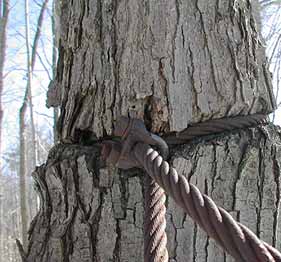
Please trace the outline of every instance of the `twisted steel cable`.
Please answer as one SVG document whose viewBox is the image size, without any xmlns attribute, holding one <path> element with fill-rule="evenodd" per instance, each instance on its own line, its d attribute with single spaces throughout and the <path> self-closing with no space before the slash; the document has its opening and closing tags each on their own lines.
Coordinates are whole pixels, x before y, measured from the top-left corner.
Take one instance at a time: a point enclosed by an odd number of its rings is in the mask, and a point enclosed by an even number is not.
<svg viewBox="0 0 281 262">
<path fill-rule="evenodd" d="M 249 262 L 281 262 L 281 255 L 279 251 L 262 241 L 251 231 L 243 225 L 235 221 L 230 214 L 220 207 L 217 207 L 213 200 L 204 194 L 201 194 L 198 188 L 192 184 L 190 184 L 184 176 L 178 174 L 176 170 L 163 160 L 159 153 L 148 145 L 141 143 L 137 143 L 133 149 L 134 156 L 147 173 L 164 189 L 166 193 L 172 197 L 178 205 L 182 207 L 193 220 L 197 222 L 202 229 L 206 231 L 208 235 L 214 239 L 231 255 L 238 261 Z"/>
<path fill-rule="evenodd" d="M 166 226 L 166 218 L 165 220 L 166 208 L 165 204 L 166 200 L 166 195 L 163 189 L 147 174 L 144 179 L 144 187 L 145 193 L 144 200 L 145 204 L 144 225 L 144 262 L 168 262 L 168 252 L 166 246 L 167 242 L 167 238 L 165 230 Z M 121 146 L 118 142 L 108 141 L 103 144 L 103 148 L 101 154 L 103 159 L 109 159 L 109 162 L 116 164 L 118 162 L 118 167 L 120 168 L 127 169 L 136 166 L 140 167 L 136 161 L 131 162 L 126 159 L 120 158 L 121 152 Z"/>
<path fill-rule="evenodd" d="M 166 196 L 164 190 L 154 181 L 153 181 L 149 175 L 146 175 L 144 179 L 145 197 L 145 205 L 144 228 L 144 262 L 168 262 L 169 257 L 168 252 L 166 246 L 167 242 L 167 238 L 165 230 L 166 226 L 166 217 L 165 219 L 166 209 L 165 204 L 166 200 Z"/>
<path fill-rule="evenodd" d="M 166 208 L 165 204 L 166 200 L 166 196 L 164 190 L 147 174 L 144 179 L 145 199 L 144 230 L 144 262 L 168 262 L 169 257 L 166 245 L 167 245 L 167 236 L 165 231 L 166 227 Z M 125 158 L 129 155 L 132 147 L 140 138 L 147 143 L 160 145 L 160 151 L 165 159 L 168 155 L 168 146 L 161 138 L 148 132 L 145 127 L 143 122 L 139 120 L 130 118 L 120 117 L 115 126 L 114 134 L 120 136 L 123 142 L 123 147 L 120 153 Z M 132 131 L 136 130 L 137 134 Z"/>
<path fill-rule="evenodd" d="M 180 144 L 198 137 L 213 134 L 215 134 L 227 131 L 231 131 L 237 129 L 252 127 L 262 124 L 268 123 L 266 115 L 262 114 L 252 114 L 254 115 L 239 116 L 217 119 L 212 119 L 201 123 L 197 123 L 188 127 L 180 132 L 176 132 L 168 134 L 163 136 L 163 139 L 169 144 Z"/>
<path fill-rule="evenodd" d="M 143 167 L 146 171 L 158 184 L 149 181 L 145 182 L 147 186 L 146 195 L 147 218 L 145 220 L 145 255 L 149 255 L 153 260 L 144 260 L 147 261 L 167 261 L 163 259 L 168 259 L 168 253 L 164 252 L 157 253 L 163 255 L 155 255 L 159 250 L 167 244 L 166 235 L 162 235 L 161 230 L 165 230 L 166 223 L 163 218 L 165 212 L 163 208 L 159 208 L 163 200 L 160 196 L 164 196 L 164 192 L 160 190 L 159 186 L 163 188 L 168 195 L 172 196 L 177 204 L 181 206 L 194 221 L 223 247 L 223 249 L 231 255 L 238 261 L 263 262 L 261 261 L 277 262 L 281 262 L 281 255 L 279 251 L 261 240 L 245 226 L 235 221 L 224 209 L 217 207 L 213 201 L 207 195 L 201 194 L 197 187 L 189 183 L 185 177 L 177 174 L 176 170 L 170 166 L 158 153 L 147 144 L 157 145 L 165 159 L 168 148 L 164 141 L 160 138 L 150 133 L 146 130 L 144 125 L 140 120 L 121 117 L 114 134 L 122 138 L 122 142 L 118 142 L 108 141 L 104 143 L 103 151 L 102 155 L 108 162 L 116 164 L 119 168 L 128 169 L 134 167 Z M 212 120 L 191 126 L 180 132 L 164 136 L 164 139 L 170 144 L 180 144 L 200 136 L 229 131 L 234 129 L 251 127 L 267 123 L 266 115 L 258 114 L 246 116 L 238 116 L 231 118 L 227 118 Z M 155 199 L 150 198 L 151 194 L 155 194 Z M 162 243 L 156 248 L 157 243 Z"/>
</svg>

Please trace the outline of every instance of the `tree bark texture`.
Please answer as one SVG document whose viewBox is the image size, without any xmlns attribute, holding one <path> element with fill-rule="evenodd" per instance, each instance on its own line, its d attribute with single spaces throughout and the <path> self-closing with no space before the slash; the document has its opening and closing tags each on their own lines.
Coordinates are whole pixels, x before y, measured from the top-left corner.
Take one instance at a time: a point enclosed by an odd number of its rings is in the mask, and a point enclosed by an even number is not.
<svg viewBox="0 0 281 262">
<path fill-rule="evenodd" d="M 34 174 L 41 201 L 40 211 L 33 221 L 30 230 L 30 244 L 27 261 L 133 261 L 137 262 L 142 261 L 143 247 L 142 237 L 143 233 L 143 197 L 144 193 L 143 182 L 143 174 L 137 169 L 125 172 L 115 169 L 104 169 L 99 167 L 99 152 L 95 147 L 74 145 L 58 145 L 52 149 L 47 164 L 37 169 Z M 189 180 L 200 188 L 201 192 L 205 192 L 234 216 L 238 220 L 249 227 L 264 240 L 280 249 L 280 233 L 281 229 L 279 213 L 280 193 L 280 161 L 281 157 L 280 132 L 273 127 L 269 126 L 241 131 L 218 137 L 211 137 L 207 140 L 199 140 L 189 145 L 185 145 L 175 148 L 172 152 L 172 157 L 170 161 L 180 174 L 184 174 Z M 175 203 L 172 199 L 168 199 L 167 208 L 167 218 L 168 248 L 171 261 L 234 261 L 229 257 L 225 258 L 225 254 L 191 220 Z"/>
<path fill-rule="evenodd" d="M 233 115 L 260 112 L 268 113 L 274 109 L 272 90 L 261 39 L 258 33 L 257 16 L 253 13 L 257 9 L 248 1 L 191 1 L 135 1 L 116 1 L 107 0 L 103 1 L 76 1 L 71 4 L 67 1 L 61 1 L 60 10 L 60 27 L 58 72 L 53 90 L 55 90 L 57 101 L 48 101 L 52 104 L 60 103 L 62 110 L 62 115 L 59 123 L 62 141 L 76 141 L 80 130 L 92 131 L 99 137 L 112 132 L 113 121 L 119 114 L 126 114 L 130 111 L 135 111 L 138 117 L 144 118 L 151 126 L 152 130 L 156 132 L 181 130 L 191 123 Z"/>
<path fill-rule="evenodd" d="M 99 159 L 100 151 L 92 143 L 95 139 L 112 134 L 113 123 L 117 116 L 129 114 L 143 119 L 151 131 L 160 133 L 183 130 L 191 123 L 241 114 L 270 113 L 275 106 L 270 79 L 259 31 L 255 3 L 250 1 L 216 1 L 190 0 L 130 1 L 92 0 L 67 1 L 63 0 L 58 3 L 57 15 L 59 19 L 59 56 L 56 77 L 49 90 L 47 105 L 52 106 L 60 105 L 61 113 L 58 123 L 60 142 L 51 150 L 47 163 L 36 170 L 34 176 L 41 201 L 40 211 L 31 224 L 29 249 L 23 255 L 27 261 L 51 261 L 138 262 L 143 261 L 143 173 L 139 170 L 122 171 L 114 168 L 101 168 Z M 280 249 L 280 222 L 279 213 L 280 191 L 280 132 L 276 127 L 268 125 L 201 139 L 172 149 L 170 162 L 176 169 L 228 211 L 237 219 L 249 227 L 264 240 Z M 167 219 L 168 245 L 170 260 L 174 262 L 189 261 L 233 261 L 186 216 L 175 204 L 171 198 L 167 200 Z"/>
</svg>

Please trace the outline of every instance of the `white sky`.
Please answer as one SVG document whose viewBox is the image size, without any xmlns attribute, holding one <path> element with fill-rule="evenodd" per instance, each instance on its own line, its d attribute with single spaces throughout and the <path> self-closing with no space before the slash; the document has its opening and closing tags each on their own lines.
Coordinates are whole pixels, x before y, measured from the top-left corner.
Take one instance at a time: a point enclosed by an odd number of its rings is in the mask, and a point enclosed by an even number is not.
<svg viewBox="0 0 281 262">
<path fill-rule="evenodd" d="M 278 93 L 277 92 L 277 87 L 281 85 L 279 83 L 281 76 L 279 72 L 278 67 L 281 61 L 281 44 L 280 46 L 281 40 L 281 4 L 277 5 L 274 5 L 270 8 L 268 8 L 261 13 L 262 19 L 262 34 L 267 44 L 266 47 L 266 51 L 268 59 L 272 61 L 270 64 L 270 70 L 273 74 L 273 82 L 274 94 Z M 275 111 L 275 115 L 274 122 L 277 125 L 281 125 L 281 106 Z M 277 98 L 277 104 L 279 104 L 281 100 L 281 91 Z M 272 53 L 275 49 L 275 54 L 272 58 Z M 278 40 L 278 45 L 275 44 Z"/>
</svg>

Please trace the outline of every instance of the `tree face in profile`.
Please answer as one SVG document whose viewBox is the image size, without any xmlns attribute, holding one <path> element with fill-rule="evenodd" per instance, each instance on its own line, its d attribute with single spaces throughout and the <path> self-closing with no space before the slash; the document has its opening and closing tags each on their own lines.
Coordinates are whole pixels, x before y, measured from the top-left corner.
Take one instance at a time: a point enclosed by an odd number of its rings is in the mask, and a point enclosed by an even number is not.
<svg viewBox="0 0 281 262">
<path fill-rule="evenodd" d="M 57 126 L 61 144 L 56 145 L 50 152 L 48 162 L 36 170 L 34 176 L 41 200 L 41 207 L 31 226 L 29 248 L 24 255 L 27 261 L 142 261 L 143 245 L 143 173 L 137 170 L 123 171 L 112 168 L 100 168 L 99 153 L 94 141 L 112 133 L 113 123 L 117 116 L 130 114 L 144 120 L 150 130 L 157 133 L 163 133 L 182 130 L 190 124 L 223 117 L 271 112 L 275 106 L 270 79 L 258 30 L 255 3 L 240 1 L 161 1 L 131 1 L 61 1 L 57 11 L 60 19 L 59 36 L 59 57 L 56 77 L 48 94 L 48 105 L 60 106 L 62 112 Z M 175 168 L 227 210 L 237 219 L 249 227 L 268 243 L 277 246 L 280 228 L 278 223 L 279 191 L 280 186 L 279 169 L 280 150 L 277 130 L 270 125 L 222 135 L 207 141 L 203 140 L 173 148 L 170 161 Z M 167 205 L 167 230 L 170 261 L 225 261 L 225 254 L 169 199 Z"/>
</svg>

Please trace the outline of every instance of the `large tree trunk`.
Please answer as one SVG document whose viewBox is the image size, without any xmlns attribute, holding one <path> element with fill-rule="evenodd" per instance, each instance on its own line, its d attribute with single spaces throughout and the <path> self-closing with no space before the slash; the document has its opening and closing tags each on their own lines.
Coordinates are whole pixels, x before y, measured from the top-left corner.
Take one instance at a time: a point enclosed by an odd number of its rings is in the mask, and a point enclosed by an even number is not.
<svg viewBox="0 0 281 262">
<path fill-rule="evenodd" d="M 70 1 L 62 0 L 60 4 L 59 58 L 56 78 L 48 94 L 48 105 L 61 105 L 61 115 L 57 126 L 61 142 L 51 150 L 47 163 L 36 170 L 34 175 L 41 199 L 41 207 L 31 226 L 29 250 L 25 254 L 27 261 L 125 261 L 136 262 L 143 261 L 143 174 L 140 170 L 122 171 L 112 168 L 100 168 L 99 151 L 93 142 L 97 139 L 112 133 L 113 123 L 117 116 L 130 114 L 142 118 L 153 132 L 160 133 L 183 130 L 191 123 L 241 114 L 270 113 L 275 107 L 264 51 L 258 31 L 257 15 L 253 12 L 258 9 L 248 1 L 173 1 L 169 0 L 155 1 L 84 1 Z M 280 223 L 278 216 L 280 193 L 280 139 L 278 131 L 274 126 L 264 126 L 234 132 L 173 148 L 170 161 L 180 173 L 185 175 L 204 192 L 208 194 L 236 218 L 249 227 L 267 242 L 280 248 Z M 175 204 L 170 198 L 167 205 L 169 261 L 232 261 Z"/>
</svg>

